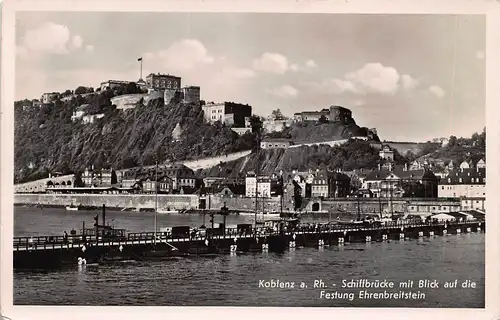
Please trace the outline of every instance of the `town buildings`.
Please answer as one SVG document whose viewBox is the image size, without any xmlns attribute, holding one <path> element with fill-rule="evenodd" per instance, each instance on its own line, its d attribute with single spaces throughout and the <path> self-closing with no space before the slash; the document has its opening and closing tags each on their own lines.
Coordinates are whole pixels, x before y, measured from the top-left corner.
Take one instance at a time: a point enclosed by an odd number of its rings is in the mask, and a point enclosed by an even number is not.
<svg viewBox="0 0 500 320">
<path fill-rule="evenodd" d="M 363 182 L 362 189 L 369 190 L 374 197 L 420 197 L 433 198 L 437 197 L 438 178 L 431 171 L 427 169 L 409 170 L 407 165 L 399 166 L 390 164 L 390 169 L 380 168 L 372 171 L 367 175 Z"/>
<path fill-rule="evenodd" d="M 154 193 L 158 185 L 158 193 L 194 193 L 197 186 L 196 179 L 193 170 L 182 164 L 170 164 L 168 165 L 159 165 L 157 169 L 155 168 L 128 170 L 126 170 L 117 174 L 119 178 L 118 180 L 122 188 L 133 188 L 140 192 L 149 193 Z"/>
<path fill-rule="evenodd" d="M 81 106 L 77 107 L 73 114 L 71 118 L 73 122 L 83 119 L 81 118 L 86 114 L 88 107 L 89 109 L 89 104 L 82 104 Z"/>
<path fill-rule="evenodd" d="M 225 102 L 221 103 L 212 103 L 201 106 L 204 113 L 204 117 L 207 122 L 212 123 L 219 121 L 224 124 L 233 126 L 239 128 L 245 128 L 245 118 L 251 117 L 252 113 L 252 107 L 248 105 L 241 104 L 232 102 Z"/>
<path fill-rule="evenodd" d="M 108 88 L 111 90 L 133 83 L 132 81 L 113 80 L 108 80 L 100 83 L 100 90 L 103 91 L 107 90 Z"/>
<path fill-rule="evenodd" d="M 249 172 L 246 177 L 245 184 L 245 195 L 248 197 L 271 197 L 271 178 L 267 176 L 258 176 L 253 172 Z M 257 189 L 257 195 L 255 194 Z"/>
<path fill-rule="evenodd" d="M 382 148 L 379 152 L 379 154 L 380 158 L 386 160 L 390 161 L 394 161 L 394 153 L 390 148 L 390 147 L 386 145 L 382 147 Z"/>
<path fill-rule="evenodd" d="M 447 176 L 440 181 L 438 189 L 438 197 L 443 198 L 457 197 L 458 198 L 485 198 L 486 194 L 486 169 L 484 160 L 480 160 L 475 167 L 466 162 L 462 163 L 459 168 L 451 170 Z"/>
<path fill-rule="evenodd" d="M 59 98 L 59 93 L 55 92 L 51 92 L 53 93 L 44 93 L 40 99 L 43 104 L 47 104 L 51 103 L 57 99 Z"/>
<path fill-rule="evenodd" d="M 290 147 L 291 143 L 292 142 L 288 139 L 278 138 L 264 138 L 260 143 L 261 150 L 262 149 L 266 149 L 283 148 L 287 149 L 286 148 Z"/>
<path fill-rule="evenodd" d="M 345 197 L 350 194 L 350 178 L 345 174 L 338 171 L 334 171 L 318 170 L 314 176 L 311 186 L 311 197 L 319 197 L 332 198 Z"/>
<path fill-rule="evenodd" d="M 329 120 L 330 118 L 330 110 L 328 109 L 323 109 L 320 111 L 303 111 L 298 113 L 294 113 L 293 117 L 293 121 L 295 122 L 314 121 L 319 121 L 319 120 L 322 116 L 326 119 L 324 120 Z"/>
<path fill-rule="evenodd" d="M 173 75 L 157 73 L 150 73 L 146 78 L 146 83 L 148 90 L 162 91 L 165 90 L 180 90 L 181 86 L 181 78 Z"/>
<path fill-rule="evenodd" d="M 81 179 L 85 187 L 108 187 L 116 183 L 116 173 L 111 169 L 106 169 L 94 170 L 93 166 L 90 168 L 86 168 L 81 177 Z M 112 178 L 114 174 L 114 179 Z"/>
<path fill-rule="evenodd" d="M 274 174 L 270 176 L 258 176 L 252 171 L 247 173 L 245 181 L 245 195 L 248 197 L 259 197 L 268 198 L 273 196 L 277 196 L 281 194 L 281 187 L 282 179 L 278 175 Z M 257 189 L 257 196 L 255 193 Z"/>
<path fill-rule="evenodd" d="M 89 124 L 93 123 L 98 119 L 100 119 L 104 117 L 104 114 L 100 113 L 101 114 L 94 114 L 84 115 L 82 118 L 82 122 L 85 124 Z"/>
<path fill-rule="evenodd" d="M 299 113 L 295 113 L 293 118 L 295 122 L 314 121 L 319 121 L 322 116 L 325 120 L 333 122 L 340 122 L 345 124 L 349 124 L 353 122 L 352 117 L 352 113 L 349 109 L 339 106 L 332 106 L 328 109 L 323 109 L 320 111 L 304 111 Z"/>
<path fill-rule="evenodd" d="M 293 120 L 292 119 L 282 118 L 275 118 L 271 116 L 269 117 L 263 121 L 263 130 L 266 132 L 279 132 L 290 126 L 293 122 Z"/>
</svg>

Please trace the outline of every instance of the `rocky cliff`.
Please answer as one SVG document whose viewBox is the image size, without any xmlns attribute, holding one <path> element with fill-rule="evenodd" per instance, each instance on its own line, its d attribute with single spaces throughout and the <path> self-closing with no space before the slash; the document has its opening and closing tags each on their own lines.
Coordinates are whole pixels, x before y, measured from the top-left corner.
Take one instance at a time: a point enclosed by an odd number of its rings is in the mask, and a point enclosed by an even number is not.
<svg viewBox="0 0 500 320">
<path fill-rule="evenodd" d="M 184 104 L 177 100 L 165 105 L 163 99 L 151 100 L 146 106 L 139 102 L 134 109 L 119 111 L 112 107 L 108 97 L 102 93 L 93 97 L 88 101 L 73 99 L 67 102 L 57 101 L 53 104 L 29 108 L 15 107 L 15 181 L 19 182 L 37 179 L 55 171 L 66 172 L 83 170 L 86 166 L 122 168 L 154 164 L 156 159 L 160 162 L 174 160 L 183 160 L 222 155 L 232 152 L 251 149 L 254 143 L 254 137 L 250 134 L 239 136 L 229 128 L 221 125 L 211 125 L 204 122 L 201 107 L 195 104 Z M 80 104 L 90 102 L 93 112 L 104 113 L 104 117 L 89 124 L 84 124 L 80 121 L 73 122 L 70 117 Z"/>
</svg>

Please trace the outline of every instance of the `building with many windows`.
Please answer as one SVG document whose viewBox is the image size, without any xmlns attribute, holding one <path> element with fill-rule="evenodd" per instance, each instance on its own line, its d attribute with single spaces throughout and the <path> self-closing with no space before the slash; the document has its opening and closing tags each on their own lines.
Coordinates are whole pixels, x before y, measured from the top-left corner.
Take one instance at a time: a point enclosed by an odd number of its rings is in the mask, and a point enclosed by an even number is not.
<svg viewBox="0 0 500 320">
<path fill-rule="evenodd" d="M 222 103 L 213 103 L 207 104 L 201 107 L 204 113 L 205 121 L 212 123 L 219 121 L 224 124 L 229 125 L 240 128 L 246 128 L 246 123 L 245 119 L 251 117 L 252 111 L 252 107 L 248 105 L 241 104 L 232 102 L 224 102 Z"/>
<path fill-rule="evenodd" d="M 458 198 L 469 198 L 486 197 L 486 170 L 484 160 L 478 162 L 479 166 L 466 168 L 461 166 L 460 168 L 451 170 L 447 176 L 440 181 L 438 188 L 438 197 L 443 198 L 455 197 Z"/>
<path fill-rule="evenodd" d="M 401 197 L 405 196 L 412 197 L 424 197 L 433 198 L 437 197 L 438 181 L 440 180 L 435 176 L 433 172 L 427 169 L 409 170 L 407 165 L 401 166 L 394 166 L 390 164 L 389 169 L 381 168 L 371 171 L 366 177 L 363 182 L 362 189 L 369 190 L 374 197 Z"/>
<path fill-rule="evenodd" d="M 156 73 L 150 73 L 146 78 L 146 85 L 149 90 L 162 91 L 169 89 L 176 90 L 180 90 L 181 86 L 181 78 L 173 75 Z"/>
<path fill-rule="evenodd" d="M 332 171 L 320 170 L 315 173 L 311 186 L 311 197 L 322 197 L 329 198 L 346 197 L 350 192 L 350 180 L 349 176 L 343 173 L 336 171 Z"/>
<path fill-rule="evenodd" d="M 256 189 L 257 191 L 257 197 L 271 197 L 271 178 L 267 176 L 256 176 L 254 172 L 249 172 L 246 177 L 245 182 L 245 195 L 248 197 L 256 197 Z"/>
<path fill-rule="evenodd" d="M 261 141 L 260 145 L 261 149 L 265 149 L 282 148 L 286 149 L 286 148 L 290 147 L 291 143 L 292 142 L 288 139 L 278 138 L 266 138 Z"/>
</svg>

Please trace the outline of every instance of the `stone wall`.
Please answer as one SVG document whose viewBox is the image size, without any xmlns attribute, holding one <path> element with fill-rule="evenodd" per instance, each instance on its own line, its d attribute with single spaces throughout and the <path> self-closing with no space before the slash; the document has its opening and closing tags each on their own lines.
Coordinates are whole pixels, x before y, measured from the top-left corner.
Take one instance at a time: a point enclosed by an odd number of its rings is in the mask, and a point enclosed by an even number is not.
<svg viewBox="0 0 500 320">
<path fill-rule="evenodd" d="M 155 208 L 155 195 L 83 195 L 61 194 L 16 194 L 14 198 L 14 204 L 29 204 L 58 205 L 63 206 L 73 204 L 87 206 L 100 206 L 104 204 L 108 207 L 131 208 Z M 441 199 L 415 199 L 405 198 L 393 199 L 390 203 L 389 199 L 363 198 L 359 200 L 359 207 L 362 214 L 374 213 L 378 214 L 382 207 L 382 212 L 391 213 L 391 204 L 393 213 L 401 212 L 417 214 L 430 212 L 434 213 L 458 211 L 462 209 L 459 198 L 455 200 Z M 185 209 L 198 209 L 200 202 L 205 202 L 205 208 L 218 210 L 225 205 L 231 210 L 255 210 L 255 198 L 242 196 L 227 196 L 213 195 L 201 197 L 197 195 L 158 195 L 158 208 Z M 326 200 L 316 199 L 306 200 L 305 212 L 316 211 L 333 212 L 342 211 L 357 214 L 358 210 L 358 200 L 354 198 L 339 198 Z M 258 211 L 280 211 L 280 198 L 275 198 L 258 199 Z M 285 199 L 283 205 L 283 210 L 293 210 L 293 204 Z"/>
<path fill-rule="evenodd" d="M 116 105 L 116 109 L 127 110 L 125 109 L 135 108 L 136 104 L 142 99 L 147 97 L 149 95 L 147 94 L 129 94 L 125 95 L 118 96 L 111 98 L 111 100 L 112 105 Z"/>
<path fill-rule="evenodd" d="M 36 193 L 45 192 L 45 190 L 49 181 L 54 185 L 57 184 L 63 184 L 61 183 L 67 184 L 69 181 L 71 186 L 74 184 L 75 178 L 73 174 L 69 175 L 65 175 L 63 176 L 46 178 L 38 180 L 20 184 L 14 185 L 15 193 Z"/>
<path fill-rule="evenodd" d="M 86 206 L 100 206 L 105 205 L 108 207 L 131 208 L 155 208 L 155 195 L 92 195 L 88 194 L 84 195 L 68 194 L 16 194 L 14 197 L 14 204 L 31 204 L 54 205 L 66 206 L 72 204 Z M 164 208 L 169 207 L 172 209 L 197 209 L 199 204 L 198 196 L 194 195 L 158 195 L 158 208 Z"/>
<path fill-rule="evenodd" d="M 408 198 L 393 198 L 392 200 L 384 198 L 363 198 L 359 200 L 360 213 L 378 213 L 381 211 L 386 213 L 395 212 L 393 213 L 400 212 L 415 214 L 432 212 L 430 213 L 451 212 L 461 210 L 461 204 L 459 199 L 454 200 L 442 199 L 430 199 Z M 320 206 L 320 210 L 327 211 L 337 211 L 337 210 L 354 212 L 357 213 L 358 209 L 358 202 L 357 198 L 340 198 L 337 200 L 333 199 L 313 201 L 312 199 L 309 203 L 307 210 L 312 210 L 312 206 L 316 201 Z"/>
<path fill-rule="evenodd" d="M 290 148 L 294 148 L 304 146 L 322 145 L 321 144 L 332 146 L 330 147 L 341 145 L 346 143 L 350 140 L 346 139 L 343 139 L 339 140 L 327 141 L 321 142 L 307 143 L 292 145 L 291 144 Z"/>
<path fill-rule="evenodd" d="M 217 165 L 221 162 L 227 162 L 239 159 L 248 155 L 251 153 L 251 149 L 246 151 L 242 151 L 234 153 L 230 153 L 230 154 L 223 156 L 210 157 L 201 159 L 184 161 L 183 164 L 195 171 L 199 169 L 206 169 L 211 168 Z"/>
</svg>

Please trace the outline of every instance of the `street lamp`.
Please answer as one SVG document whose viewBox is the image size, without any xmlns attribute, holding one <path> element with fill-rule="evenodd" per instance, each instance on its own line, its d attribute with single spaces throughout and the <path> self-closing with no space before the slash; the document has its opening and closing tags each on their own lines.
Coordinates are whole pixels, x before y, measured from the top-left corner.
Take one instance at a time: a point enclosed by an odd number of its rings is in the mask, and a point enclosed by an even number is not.
<svg viewBox="0 0 500 320">
<path fill-rule="evenodd" d="M 224 206 L 222 207 L 221 208 L 220 214 L 223 216 L 223 220 L 224 228 L 223 233 L 225 236 L 226 232 L 226 218 L 229 214 L 229 211 L 227 207 L 226 206 L 226 202 L 224 202 Z"/>
</svg>

